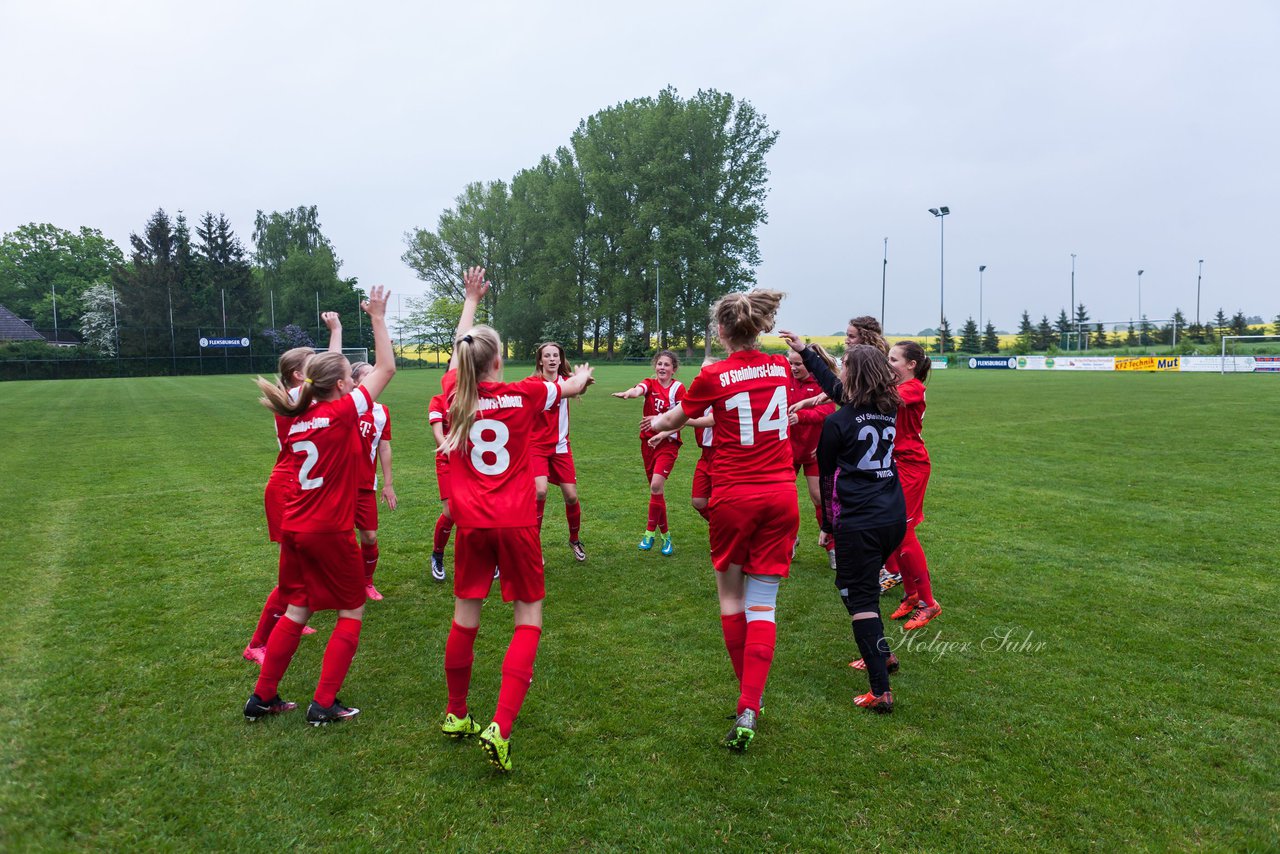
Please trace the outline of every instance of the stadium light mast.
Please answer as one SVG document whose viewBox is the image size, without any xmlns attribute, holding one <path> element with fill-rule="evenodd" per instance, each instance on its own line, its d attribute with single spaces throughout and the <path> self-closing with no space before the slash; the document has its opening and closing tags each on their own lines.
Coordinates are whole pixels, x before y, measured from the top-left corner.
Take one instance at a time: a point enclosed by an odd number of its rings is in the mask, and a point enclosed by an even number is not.
<svg viewBox="0 0 1280 854">
<path fill-rule="evenodd" d="M 940 321 L 938 330 L 939 338 L 939 354 L 945 353 L 945 337 L 943 333 L 943 327 L 945 320 L 945 217 L 950 214 L 949 206 L 941 206 L 937 208 L 930 208 L 929 212 L 937 218 L 940 224 Z"/>
<path fill-rule="evenodd" d="M 1201 286 L 1201 282 L 1204 259 L 1199 259 L 1198 262 L 1197 287 L 1196 320 L 1196 325 L 1200 326 L 1200 308 Z"/>
<path fill-rule="evenodd" d="M 887 246 L 888 238 L 884 237 L 884 257 L 882 265 L 882 303 L 881 307 L 880 320 L 882 332 L 884 328 L 886 281 L 887 267 Z"/>
<path fill-rule="evenodd" d="M 1144 327 L 1142 311 L 1141 292 L 1141 278 L 1144 272 L 1143 268 L 1137 271 L 1138 293 L 1138 312 L 1139 328 L 1140 346 L 1143 346 L 1144 331 Z"/>
<path fill-rule="evenodd" d="M 1076 311 L 1075 290 L 1074 286 L 1076 253 L 1071 253 L 1071 299 L 1072 317 L 1076 317 Z M 1078 346 L 1080 333 L 1078 320 L 1077 319 L 1076 341 Z"/>
<path fill-rule="evenodd" d="M 662 337 L 660 307 L 660 267 L 659 263 L 656 259 L 652 262 L 655 270 L 655 297 L 656 311 L 655 322 L 657 329 L 657 337 L 658 349 L 662 349 L 663 344 Z"/>
<path fill-rule="evenodd" d="M 987 265 L 980 265 L 978 269 L 980 276 L 980 295 L 979 318 L 979 329 L 983 330 L 983 274 Z"/>
</svg>

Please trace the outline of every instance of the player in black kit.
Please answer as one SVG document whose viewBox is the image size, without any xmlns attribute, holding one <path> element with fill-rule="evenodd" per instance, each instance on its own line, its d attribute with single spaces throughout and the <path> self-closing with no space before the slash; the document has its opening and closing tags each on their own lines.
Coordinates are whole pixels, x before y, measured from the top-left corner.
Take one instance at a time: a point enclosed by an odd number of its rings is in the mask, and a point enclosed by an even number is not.
<svg viewBox="0 0 1280 854">
<path fill-rule="evenodd" d="M 882 713 L 892 712 L 893 700 L 888 679 L 891 661 L 879 609 L 879 572 L 890 554 L 899 546 L 906 532 L 906 508 L 893 457 L 896 412 L 900 402 L 896 377 L 883 351 L 865 344 L 847 349 L 839 377 L 792 332 L 779 333 L 800 356 L 828 397 L 841 407 L 824 422 L 817 450 L 824 508 L 823 533 L 835 537 L 836 586 L 850 616 L 855 640 L 867 667 L 871 691 L 854 698 L 855 706 Z"/>
</svg>

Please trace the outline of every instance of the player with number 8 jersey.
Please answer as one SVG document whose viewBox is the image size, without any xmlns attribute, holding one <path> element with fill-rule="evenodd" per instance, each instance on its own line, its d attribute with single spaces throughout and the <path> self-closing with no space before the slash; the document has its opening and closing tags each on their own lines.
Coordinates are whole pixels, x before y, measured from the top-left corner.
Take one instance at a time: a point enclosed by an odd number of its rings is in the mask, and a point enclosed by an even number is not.
<svg viewBox="0 0 1280 854">
<path fill-rule="evenodd" d="M 487 326 L 472 326 L 478 305 L 489 288 L 482 268 L 472 268 L 463 275 L 466 295 L 449 370 L 441 383 L 449 402 L 449 430 L 441 450 L 449 454 L 449 493 L 451 510 L 456 523 L 453 622 L 446 642 L 444 666 L 449 699 L 441 731 L 452 738 L 479 735 L 479 744 L 502 771 L 510 771 L 510 733 L 531 683 L 542 623 L 542 602 L 545 592 L 534 483 L 530 465 L 531 445 L 543 422 L 543 414 L 565 398 L 580 395 L 591 382 L 591 367 L 582 365 L 558 384 L 534 377 L 513 383 L 502 382 L 503 345 L 496 331 Z M 515 628 L 502 668 L 502 680 L 493 721 L 483 732 L 469 712 L 468 701 L 475 642 L 483 606 L 498 566 L 503 600 L 513 601 Z"/>
<path fill-rule="evenodd" d="M 732 750 L 744 751 L 754 737 L 756 722 L 776 643 L 776 601 L 780 581 L 787 576 L 799 523 L 797 499 L 788 432 L 788 391 L 791 375 L 787 358 L 763 353 L 755 346 L 758 335 L 771 329 L 782 294 L 772 290 L 726 294 L 711 310 L 728 357 L 701 370 L 678 406 L 652 421 L 651 430 L 675 430 L 711 407 L 715 451 L 711 468 L 710 541 L 720 603 L 722 630 L 739 689 L 735 721 L 723 743 Z"/>
</svg>

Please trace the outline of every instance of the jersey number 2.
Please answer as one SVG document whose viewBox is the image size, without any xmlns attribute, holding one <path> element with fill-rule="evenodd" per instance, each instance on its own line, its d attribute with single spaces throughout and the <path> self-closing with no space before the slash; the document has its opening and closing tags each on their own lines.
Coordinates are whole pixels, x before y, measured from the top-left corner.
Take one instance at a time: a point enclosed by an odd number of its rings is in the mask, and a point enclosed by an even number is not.
<svg viewBox="0 0 1280 854">
<path fill-rule="evenodd" d="M 741 392 L 726 399 L 725 404 L 726 410 L 736 410 L 738 417 L 741 446 L 754 446 L 756 433 L 777 432 L 780 440 L 785 440 L 788 434 L 787 391 L 785 387 L 778 386 L 757 423 L 753 425 L 750 398 L 748 392 Z"/>
<path fill-rule="evenodd" d="M 323 485 L 324 480 L 323 476 L 311 478 L 310 474 L 319 458 L 318 449 L 313 441 L 299 441 L 292 444 L 293 453 L 305 453 L 306 457 L 299 470 L 299 485 L 302 490 L 309 490 L 318 488 Z"/>
</svg>

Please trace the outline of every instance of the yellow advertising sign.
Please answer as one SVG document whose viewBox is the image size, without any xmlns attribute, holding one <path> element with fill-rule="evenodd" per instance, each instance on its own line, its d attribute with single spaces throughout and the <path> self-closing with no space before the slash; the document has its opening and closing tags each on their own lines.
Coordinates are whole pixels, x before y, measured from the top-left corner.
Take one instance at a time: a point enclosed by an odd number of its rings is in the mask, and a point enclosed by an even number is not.
<svg viewBox="0 0 1280 854">
<path fill-rule="evenodd" d="M 1180 371 L 1180 357 L 1115 357 L 1115 370 L 1120 371 Z"/>
</svg>

